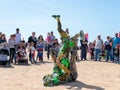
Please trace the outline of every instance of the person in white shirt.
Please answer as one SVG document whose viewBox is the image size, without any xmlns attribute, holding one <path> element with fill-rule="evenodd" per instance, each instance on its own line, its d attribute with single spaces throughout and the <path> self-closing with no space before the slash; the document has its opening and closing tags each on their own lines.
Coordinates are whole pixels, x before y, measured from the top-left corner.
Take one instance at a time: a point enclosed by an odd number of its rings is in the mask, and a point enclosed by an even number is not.
<svg viewBox="0 0 120 90">
<path fill-rule="evenodd" d="M 15 36 L 16 34 L 15 40 L 15 44 L 19 44 L 21 41 L 21 34 L 19 28 L 16 28 L 16 32 Z"/>
<path fill-rule="evenodd" d="M 29 48 L 29 59 L 31 63 L 32 64 L 36 63 L 35 58 L 35 50 L 36 50 L 34 46 L 34 44 L 35 43 L 31 42 Z"/>
<path fill-rule="evenodd" d="M 100 35 L 98 35 L 96 40 L 94 41 L 95 47 L 95 57 L 94 58 L 96 62 L 98 58 L 99 59 L 99 61 L 101 60 L 97 57 L 99 57 L 100 52 L 101 53 L 103 49 L 103 40 L 102 40 Z"/>
</svg>

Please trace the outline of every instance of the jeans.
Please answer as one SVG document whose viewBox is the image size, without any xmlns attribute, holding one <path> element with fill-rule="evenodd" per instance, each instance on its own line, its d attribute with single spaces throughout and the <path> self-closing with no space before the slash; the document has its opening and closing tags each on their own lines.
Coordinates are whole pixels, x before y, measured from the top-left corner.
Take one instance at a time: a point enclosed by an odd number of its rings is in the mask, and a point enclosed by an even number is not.
<svg viewBox="0 0 120 90">
<path fill-rule="evenodd" d="M 114 59 L 112 58 L 112 54 L 111 50 L 106 50 L 106 61 L 108 61 L 110 57 L 110 60 Z"/>
<path fill-rule="evenodd" d="M 87 52 L 87 47 L 81 47 L 81 61 L 82 59 L 86 60 Z"/>
<path fill-rule="evenodd" d="M 100 58 L 99 58 L 98 58 L 100 53 L 102 52 L 102 49 L 96 49 L 95 47 L 95 57 L 94 58 L 96 62 L 98 59 L 99 59 L 100 62 Z"/>
<path fill-rule="evenodd" d="M 15 55 L 15 48 L 10 48 L 10 59 L 12 63 L 13 61 L 13 59 Z"/>
<path fill-rule="evenodd" d="M 52 45 L 48 45 L 47 48 L 47 57 L 49 60 L 50 51 L 50 47 L 51 49 Z"/>
</svg>

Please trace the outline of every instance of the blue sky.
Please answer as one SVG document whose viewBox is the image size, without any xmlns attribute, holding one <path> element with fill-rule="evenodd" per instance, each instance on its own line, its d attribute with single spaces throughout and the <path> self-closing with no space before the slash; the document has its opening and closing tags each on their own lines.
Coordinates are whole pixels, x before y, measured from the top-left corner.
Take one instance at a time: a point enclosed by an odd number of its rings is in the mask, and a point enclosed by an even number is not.
<svg viewBox="0 0 120 90">
<path fill-rule="evenodd" d="M 61 15 L 62 28 L 65 30 L 67 28 L 69 28 L 70 34 L 72 36 L 82 30 L 85 32 L 83 33 L 89 33 L 89 41 L 92 41 L 96 39 L 97 35 L 99 35 L 100 34 L 103 40 L 106 40 L 106 36 L 111 35 L 113 38 L 115 33 L 120 31 L 120 0 L 0 0 L 0 32 L 1 32 L 5 33 L 9 38 L 9 35 L 15 33 L 15 29 L 18 28 L 19 28 L 23 38 L 24 37 L 26 41 L 27 39 L 31 34 L 34 30 L 36 32 L 36 36 L 38 36 L 42 34 L 44 37 L 45 38 L 47 34 L 47 32 L 54 31 L 54 35 L 59 38 L 59 34 L 57 31 L 57 25 L 55 20 L 51 17 L 53 14 L 57 14 Z"/>
</svg>

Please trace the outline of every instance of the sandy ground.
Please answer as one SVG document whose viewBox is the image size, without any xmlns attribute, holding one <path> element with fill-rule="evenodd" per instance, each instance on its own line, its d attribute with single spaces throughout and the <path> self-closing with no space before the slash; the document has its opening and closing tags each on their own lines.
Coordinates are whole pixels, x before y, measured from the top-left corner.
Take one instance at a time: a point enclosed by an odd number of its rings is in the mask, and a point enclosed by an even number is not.
<svg viewBox="0 0 120 90">
<path fill-rule="evenodd" d="M 78 61 L 76 62 L 77 66 L 78 74 L 79 75 L 76 81 L 74 82 L 67 83 L 65 84 L 52 87 L 44 87 L 42 79 L 44 75 L 51 74 L 52 72 L 53 67 L 53 63 L 52 60 L 47 60 L 45 56 L 44 61 L 44 63 L 32 64 L 29 63 L 29 65 L 11 65 L 13 66 L 9 68 L 3 67 L 0 66 L 0 90 L 120 90 L 120 65 L 118 64 L 102 62 L 97 62 L 89 60 L 87 61 Z M 45 55 L 46 57 L 46 54 Z"/>
</svg>

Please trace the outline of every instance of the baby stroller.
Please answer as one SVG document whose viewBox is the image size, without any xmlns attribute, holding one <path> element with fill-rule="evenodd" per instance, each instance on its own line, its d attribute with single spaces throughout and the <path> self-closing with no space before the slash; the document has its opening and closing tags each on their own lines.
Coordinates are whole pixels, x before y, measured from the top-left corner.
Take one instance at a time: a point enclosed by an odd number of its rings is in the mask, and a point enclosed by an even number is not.
<svg viewBox="0 0 120 90">
<path fill-rule="evenodd" d="M 15 60 L 15 64 L 18 64 L 16 63 L 20 64 L 20 63 L 24 64 L 28 64 L 28 60 L 26 50 L 26 45 L 24 44 L 20 44 L 16 46 L 16 54 L 15 58 L 16 56 Z"/>
<path fill-rule="evenodd" d="M 1 48 L 0 46 L 0 65 L 4 65 L 8 67 L 12 65 L 11 64 L 9 58 L 9 49 L 6 47 L 2 46 Z"/>
</svg>

